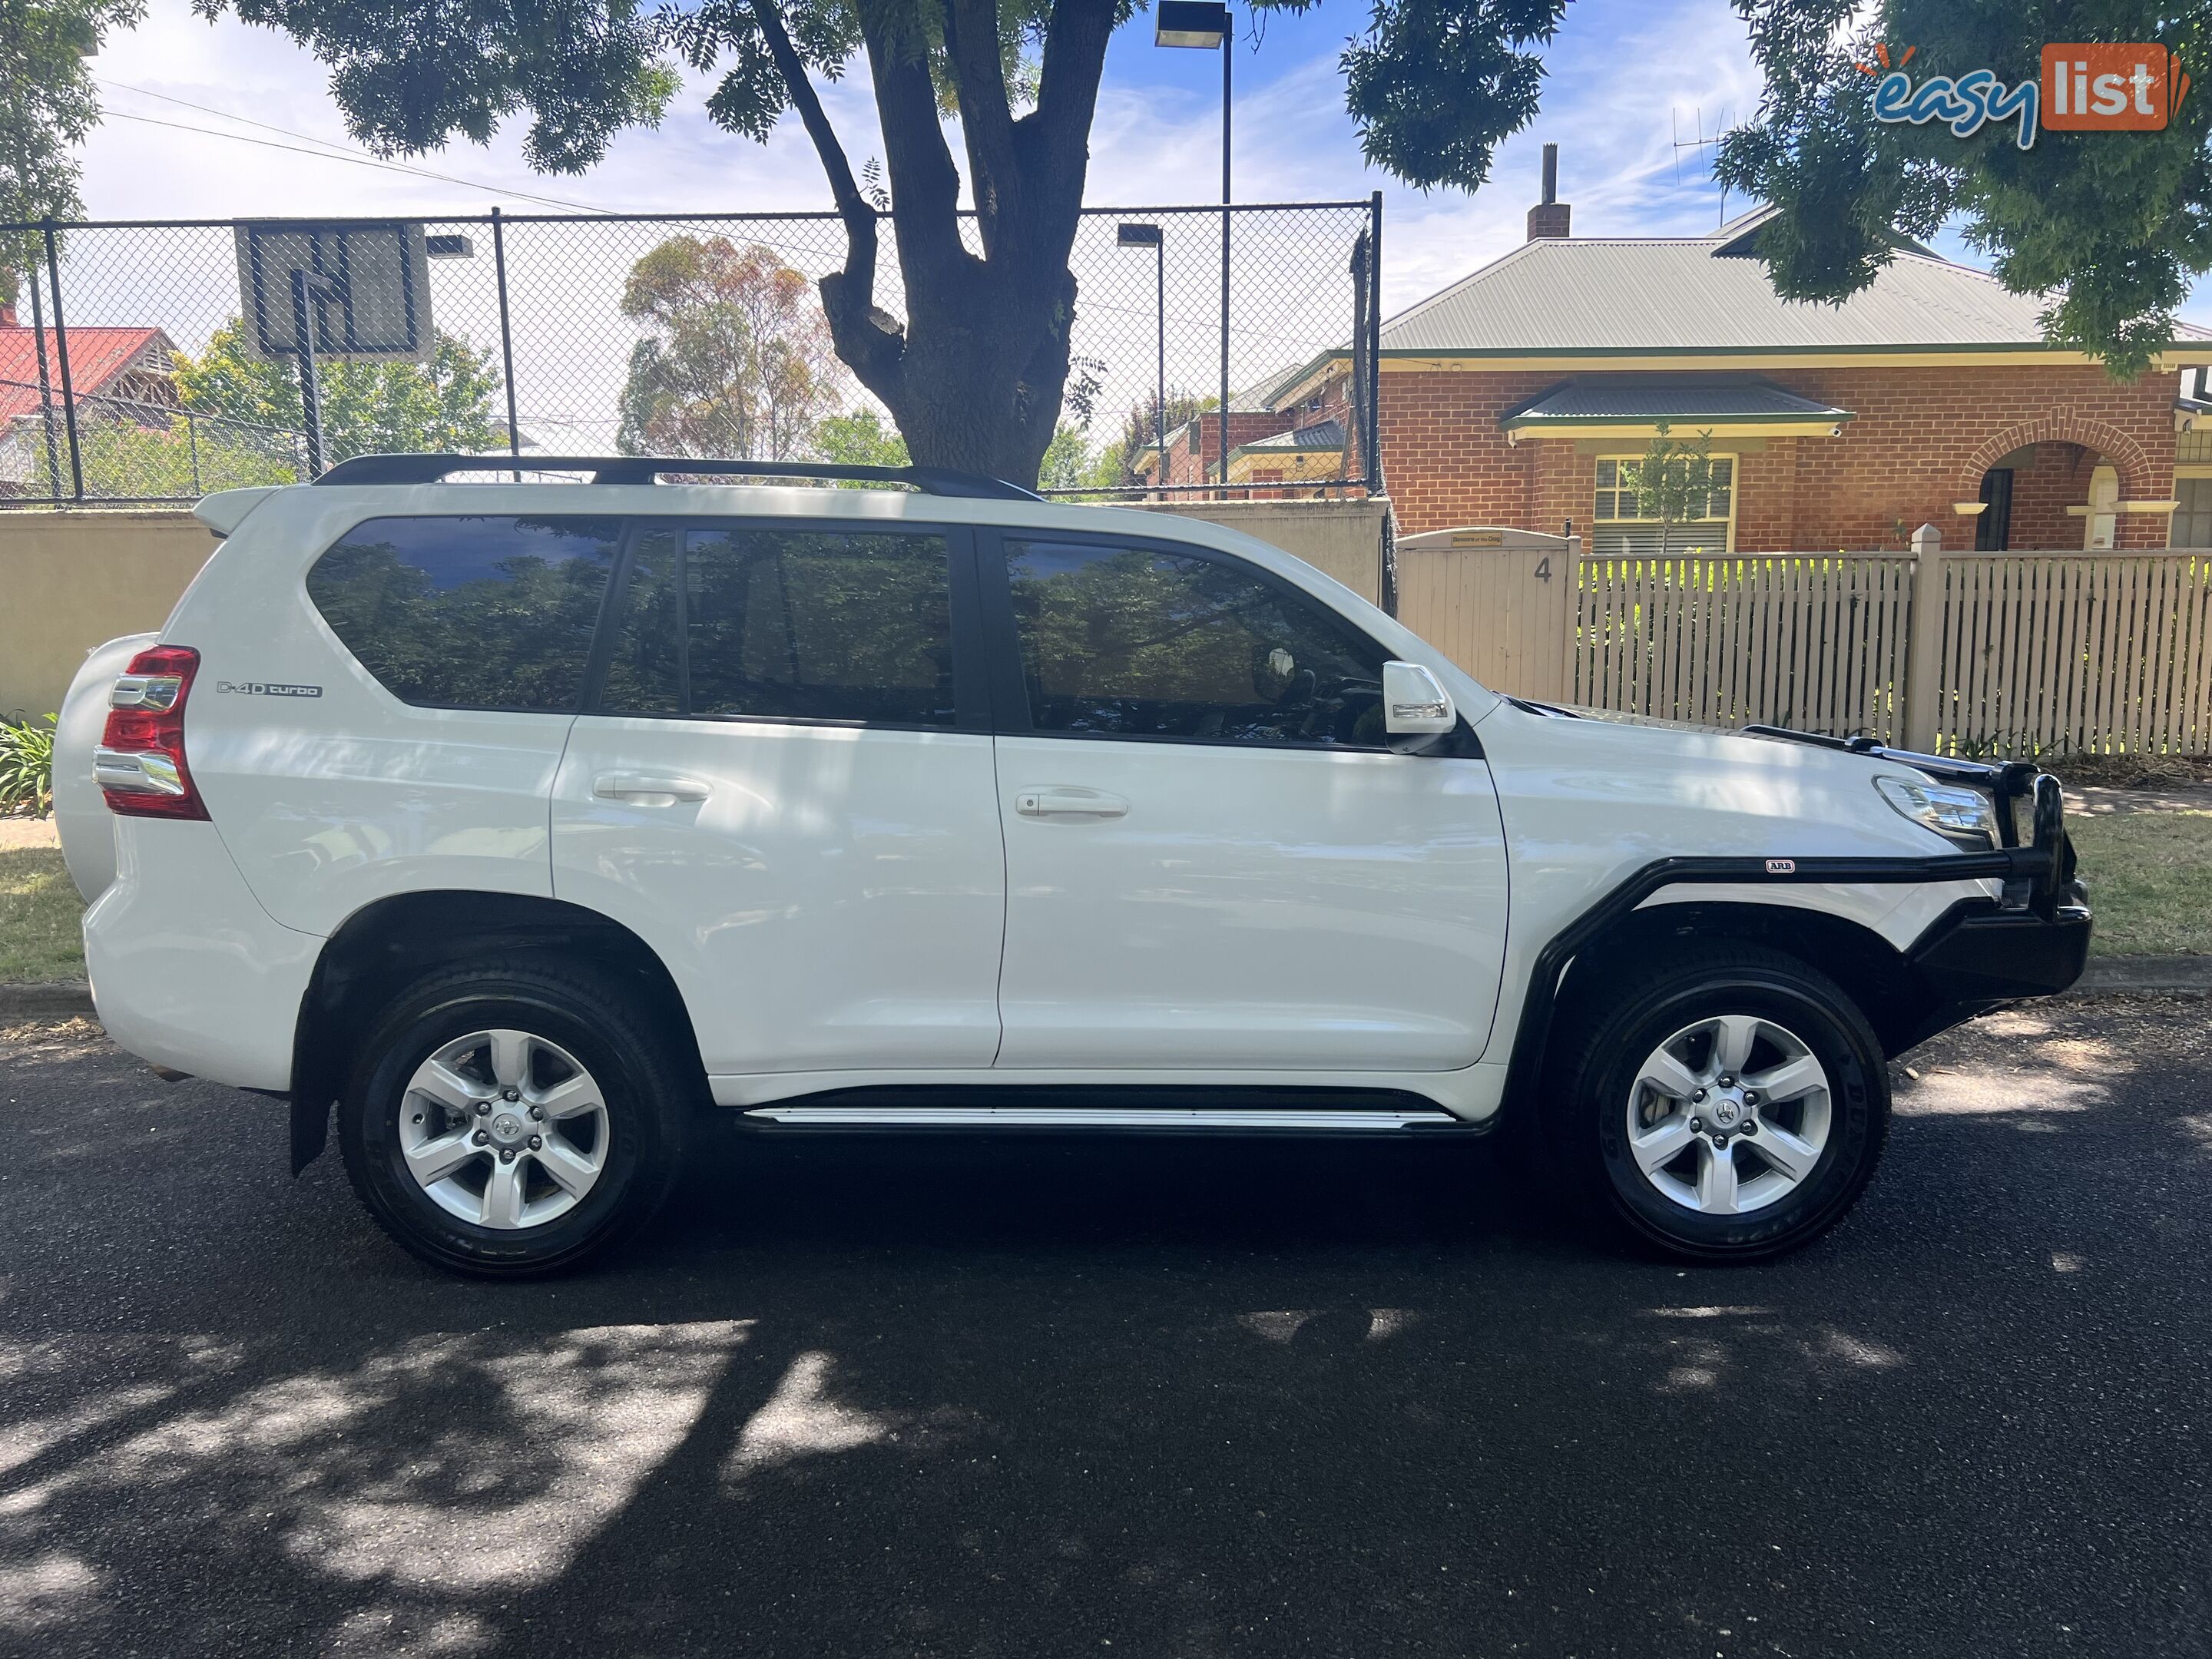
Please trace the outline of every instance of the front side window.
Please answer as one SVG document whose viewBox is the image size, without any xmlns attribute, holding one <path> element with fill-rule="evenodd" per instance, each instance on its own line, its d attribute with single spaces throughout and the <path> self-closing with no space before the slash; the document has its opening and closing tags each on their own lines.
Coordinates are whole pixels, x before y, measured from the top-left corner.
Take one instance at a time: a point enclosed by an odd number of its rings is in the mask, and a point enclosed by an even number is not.
<svg viewBox="0 0 2212 1659">
<path fill-rule="evenodd" d="M 424 707 L 574 712 L 578 708 L 603 594 L 621 539 L 618 519 L 576 516 L 447 515 L 373 519 L 349 532 L 315 562 L 306 579 L 309 597 L 335 634 L 379 682 L 404 702 Z"/>
<path fill-rule="evenodd" d="M 1009 542 L 1008 568 L 1032 729 L 1038 732 L 1179 738 L 1216 743 L 1377 748 L 1384 742 L 1380 693 L 1382 651 L 1317 606 L 1234 564 L 1181 554 L 1077 544 Z"/>
<path fill-rule="evenodd" d="M 945 727 L 955 725 L 948 545 L 942 536 L 890 532 L 738 528 L 647 531 L 640 535 L 599 704 L 605 713 L 830 720 Z"/>
<path fill-rule="evenodd" d="M 1607 554 L 1642 554 L 1668 550 L 1726 551 L 1732 546 L 1735 495 L 1735 457 L 1717 455 L 1700 465 L 1684 457 L 1669 462 L 1665 483 L 1645 480 L 1642 457 L 1601 457 L 1596 463 L 1592 551 Z"/>
</svg>

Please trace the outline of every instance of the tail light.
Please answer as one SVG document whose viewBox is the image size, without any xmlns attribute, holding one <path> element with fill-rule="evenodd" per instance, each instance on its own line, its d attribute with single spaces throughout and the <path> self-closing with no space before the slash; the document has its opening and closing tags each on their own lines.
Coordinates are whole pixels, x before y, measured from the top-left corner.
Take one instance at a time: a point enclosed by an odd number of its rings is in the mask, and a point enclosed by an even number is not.
<svg viewBox="0 0 2212 1659">
<path fill-rule="evenodd" d="M 101 743 L 94 754 L 94 774 L 109 809 L 118 815 L 204 820 L 210 817 L 187 768 L 185 749 L 183 714 L 200 658 L 195 648 L 161 645 L 137 654 L 114 684 Z"/>
</svg>

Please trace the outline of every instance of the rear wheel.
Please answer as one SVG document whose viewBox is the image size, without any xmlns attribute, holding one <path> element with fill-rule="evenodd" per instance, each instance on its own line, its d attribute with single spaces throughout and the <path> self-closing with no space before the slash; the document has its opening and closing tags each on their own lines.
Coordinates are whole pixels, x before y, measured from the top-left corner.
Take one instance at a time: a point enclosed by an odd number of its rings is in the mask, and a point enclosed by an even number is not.
<svg viewBox="0 0 2212 1659">
<path fill-rule="evenodd" d="M 642 1223 L 659 1204 L 677 1175 L 695 1090 L 652 1018 L 620 986 L 588 975 L 531 963 L 447 972 L 416 984 L 388 1007 L 363 1047 L 339 1111 L 340 1143 L 355 1189 L 385 1230 L 414 1254 L 442 1267 L 487 1276 L 526 1276 L 571 1267 Z"/>
<path fill-rule="evenodd" d="M 1559 1076 L 1560 1117 L 1537 1121 L 1540 1136 L 1564 1154 L 1564 1175 L 1641 1239 L 1678 1256 L 1705 1261 L 1746 1261 L 1779 1255 L 1811 1241 L 1845 1214 L 1870 1179 L 1886 1139 L 1890 1103 L 1881 1045 L 1856 1005 L 1834 982 L 1796 959 L 1755 946 L 1689 945 L 1662 967 L 1609 983 L 1566 1036 L 1570 1056 Z"/>
</svg>

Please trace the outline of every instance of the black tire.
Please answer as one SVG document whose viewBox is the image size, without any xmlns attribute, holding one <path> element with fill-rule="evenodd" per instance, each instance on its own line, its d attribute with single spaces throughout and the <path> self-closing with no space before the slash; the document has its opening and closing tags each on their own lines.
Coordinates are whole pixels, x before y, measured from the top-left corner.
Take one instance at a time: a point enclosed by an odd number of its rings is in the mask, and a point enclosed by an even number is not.
<svg viewBox="0 0 2212 1659">
<path fill-rule="evenodd" d="M 569 1270 L 644 1224 L 663 1202 L 680 1170 L 689 1124 L 702 1097 L 696 1065 L 686 1068 L 663 1024 L 625 986 L 582 969 L 528 958 L 441 972 L 417 981 L 386 1006 L 359 1048 L 338 1111 L 339 1139 L 348 1175 L 364 1206 L 394 1241 L 421 1259 L 449 1270 L 489 1278 L 528 1278 Z M 517 1030 L 568 1051 L 590 1073 L 605 1103 L 607 1139 L 597 1181 L 566 1212 L 540 1224 L 508 1230 L 476 1224 L 439 1204 L 410 1173 L 402 1152 L 402 1118 L 410 1112 L 408 1086 L 418 1066 L 438 1049 L 476 1030 Z"/>
<path fill-rule="evenodd" d="M 1748 945 L 1686 942 L 1663 965 L 1644 973 L 1612 976 L 1579 997 L 1552 1044 L 1553 1086 L 1546 1091 L 1559 1116 L 1539 1108 L 1528 1124 L 1577 1198 L 1644 1243 L 1678 1259 L 1707 1262 L 1741 1262 L 1771 1258 L 1804 1246 L 1837 1223 L 1856 1201 L 1875 1170 L 1886 1141 L 1890 1112 L 1887 1073 L 1881 1044 L 1856 1003 L 1827 976 L 1783 952 Z M 1640 1069 L 1662 1042 L 1702 1019 L 1743 1013 L 1774 1022 L 1801 1040 L 1827 1073 L 1829 1103 L 1827 1139 L 1810 1175 L 1767 1206 L 1730 1217 L 1703 1213 L 1668 1198 L 1638 1166 L 1628 1148 L 1628 1109 Z"/>
</svg>

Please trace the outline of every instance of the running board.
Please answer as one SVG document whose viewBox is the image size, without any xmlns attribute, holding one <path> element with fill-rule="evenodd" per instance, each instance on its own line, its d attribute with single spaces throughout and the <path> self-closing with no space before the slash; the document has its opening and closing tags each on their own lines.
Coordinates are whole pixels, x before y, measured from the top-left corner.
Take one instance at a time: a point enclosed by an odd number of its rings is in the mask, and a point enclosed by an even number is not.
<svg viewBox="0 0 2212 1659">
<path fill-rule="evenodd" d="M 1401 1131 L 1426 1126 L 1469 1127 L 1443 1109 L 1207 1109 L 1047 1107 L 847 1106 L 781 1104 L 748 1109 L 745 1117 L 793 1127 L 856 1127 L 1158 1129 L 1314 1132 Z"/>
</svg>

